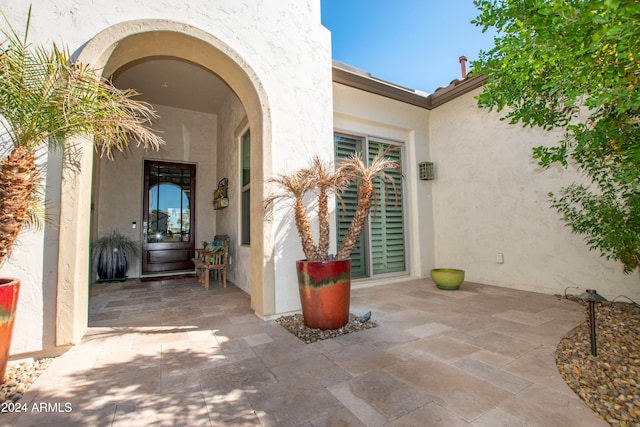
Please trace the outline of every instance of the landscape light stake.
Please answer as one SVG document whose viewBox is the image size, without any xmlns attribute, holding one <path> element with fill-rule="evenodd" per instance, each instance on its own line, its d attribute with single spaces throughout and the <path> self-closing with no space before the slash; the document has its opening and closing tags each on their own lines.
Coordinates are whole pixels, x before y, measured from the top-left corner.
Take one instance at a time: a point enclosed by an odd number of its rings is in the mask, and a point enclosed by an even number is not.
<svg viewBox="0 0 640 427">
<path fill-rule="evenodd" d="M 587 289 L 586 292 L 580 295 L 579 298 L 589 303 L 589 318 L 590 326 L 591 348 L 591 353 L 595 358 L 597 355 L 596 333 L 595 316 L 595 304 L 596 302 L 600 303 L 608 301 L 605 298 L 598 294 L 596 290 L 592 289 Z"/>
</svg>

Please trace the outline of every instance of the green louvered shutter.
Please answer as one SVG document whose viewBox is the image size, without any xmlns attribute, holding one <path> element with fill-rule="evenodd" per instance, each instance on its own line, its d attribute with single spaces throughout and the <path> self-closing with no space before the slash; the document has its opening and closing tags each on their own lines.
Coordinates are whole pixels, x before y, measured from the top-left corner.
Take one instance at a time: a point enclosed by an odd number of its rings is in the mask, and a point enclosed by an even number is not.
<svg viewBox="0 0 640 427">
<path fill-rule="evenodd" d="M 340 202 L 336 200 L 337 242 L 339 247 L 346 234 L 351 221 L 355 214 L 357 193 L 356 186 L 354 185 L 343 193 L 344 210 Z M 356 138 L 352 138 L 336 135 L 334 139 L 335 143 L 335 158 L 336 164 L 341 159 L 357 152 L 361 154 L 362 150 L 363 140 Z M 367 275 L 366 252 L 364 242 L 364 237 L 365 233 L 361 233 L 357 246 L 351 254 L 352 268 L 351 274 L 352 278 L 364 277 Z"/>
<path fill-rule="evenodd" d="M 393 171 L 387 173 L 395 180 L 396 192 L 395 197 L 392 187 L 387 188 L 378 178 L 375 183 L 377 197 L 377 201 L 372 208 L 370 216 L 371 222 L 371 233 L 372 271 L 373 275 L 406 271 L 403 202 L 403 184 L 401 174 Z M 375 156 L 391 145 L 374 141 L 369 141 L 369 161 L 372 161 Z M 401 163 L 401 150 L 391 152 L 386 156 Z"/>
</svg>

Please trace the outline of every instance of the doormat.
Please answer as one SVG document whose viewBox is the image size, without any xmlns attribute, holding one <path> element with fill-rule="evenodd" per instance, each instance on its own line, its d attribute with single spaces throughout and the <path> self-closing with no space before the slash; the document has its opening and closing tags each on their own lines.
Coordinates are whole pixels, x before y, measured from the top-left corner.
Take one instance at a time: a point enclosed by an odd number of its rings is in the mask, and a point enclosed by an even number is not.
<svg viewBox="0 0 640 427">
<path fill-rule="evenodd" d="M 350 314 L 348 323 L 342 327 L 334 330 L 325 330 L 309 328 L 304 324 L 304 320 L 302 314 L 298 314 L 278 317 L 275 321 L 282 326 L 298 338 L 308 344 L 322 340 L 328 339 L 376 327 L 378 324 L 370 320 L 365 316 L 370 316 L 370 312 L 363 316 L 358 316 Z"/>
<path fill-rule="evenodd" d="M 141 282 L 158 281 L 170 280 L 185 279 L 191 279 L 195 278 L 195 273 L 191 273 L 189 274 L 172 275 L 158 276 L 154 276 L 144 277 L 140 278 Z"/>
</svg>

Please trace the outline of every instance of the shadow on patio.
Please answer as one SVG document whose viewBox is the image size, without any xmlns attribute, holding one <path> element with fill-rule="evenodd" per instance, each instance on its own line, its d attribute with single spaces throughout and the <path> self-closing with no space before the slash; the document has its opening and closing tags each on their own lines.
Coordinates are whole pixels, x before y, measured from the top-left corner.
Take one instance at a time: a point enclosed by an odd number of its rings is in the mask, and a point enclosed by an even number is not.
<svg viewBox="0 0 640 427">
<path fill-rule="evenodd" d="M 580 306 L 557 297 L 464 282 L 460 291 L 439 291 L 429 279 L 392 282 L 378 286 L 353 288 L 351 312 L 361 313 L 371 310 L 376 328 L 306 345 L 273 321 L 262 321 L 251 312 L 249 296 L 233 286 L 204 291 L 194 279 L 95 285 L 91 288 L 90 330 L 81 344 L 56 359 L 20 402 L 27 404 L 60 403 L 61 412 L 25 412 L 14 425 L 239 425 L 292 426 L 521 425 L 606 425 L 567 386 L 555 368 L 554 353 L 558 340 L 584 318 Z"/>
</svg>

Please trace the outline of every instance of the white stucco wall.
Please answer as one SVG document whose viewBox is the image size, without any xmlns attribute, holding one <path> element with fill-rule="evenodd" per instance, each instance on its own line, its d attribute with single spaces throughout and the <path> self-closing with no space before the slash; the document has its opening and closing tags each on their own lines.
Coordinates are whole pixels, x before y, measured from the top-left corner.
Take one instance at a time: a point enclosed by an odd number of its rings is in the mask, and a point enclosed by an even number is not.
<svg viewBox="0 0 640 427">
<path fill-rule="evenodd" d="M 14 331 L 10 354 L 21 353 L 39 350 L 41 345 L 41 333 L 44 323 L 44 284 L 43 257 L 36 255 L 42 252 L 41 248 L 44 242 L 44 233 L 22 232 L 18 241 L 8 259 L 0 269 L 0 276 L 18 278 L 21 282 L 17 311 L 14 326 Z M 18 262 L 25 259 L 31 259 L 29 263 Z"/>
<path fill-rule="evenodd" d="M 18 278 L 21 282 L 18 305 L 10 354 L 20 354 L 38 351 L 45 347 L 52 347 L 54 343 L 56 306 L 55 305 L 57 278 L 57 258 L 58 236 L 55 224 L 59 218 L 59 214 L 60 186 L 60 173 L 63 154 L 58 150 L 43 154 L 37 158 L 39 162 L 48 162 L 48 171 L 51 177 L 45 186 L 46 205 L 53 207 L 47 211 L 48 221 L 42 231 L 35 231 L 24 228 L 7 261 L 0 267 L 0 276 Z"/>
<path fill-rule="evenodd" d="M 178 2 L 162 0 L 141 0 L 133 3 L 127 0 L 115 0 L 111 2 L 63 0 L 54 2 L 44 1 L 0 0 L 0 7 L 19 31 L 24 27 L 28 6 L 33 3 L 30 33 L 31 43 L 48 45 L 53 41 L 77 54 L 96 35 L 122 23 L 137 20 L 139 31 L 145 31 L 144 20 L 157 20 L 166 28 L 165 22 L 176 22 L 200 29 L 214 39 L 216 48 L 230 57 L 255 85 L 250 91 L 243 87 L 234 88 L 241 98 L 258 93 L 262 97 L 247 110 L 251 122 L 260 124 L 261 129 L 254 130 L 259 137 L 255 171 L 256 177 L 268 176 L 287 167 L 295 167 L 305 164 L 310 151 L 332 153 L 332 107 L 330 34 L 320 23 L 320 0 L 231 0 Z M 252 288 L 265 288 L 265 293 L 259 297 L 257 310 L 267 315 L 287 310 L 291 294 L 297 295 L 295 271 L 291 266 L 291 255 L 299 250 L 298 236 L 276 235 L 271 231 L 282 229 L 281 223 L 290 224 L 290 218 L 274 216 L 274 223 L 257 222 L 256 244 L 250 252 L 258 251 L 251 268 Z M 72 290 L 65 289 L 64 301 L 58 304 L 58 309 L 69 303 L 70 317 L 78 317 L 73 306 L 86 304 L 76 291 L 85 288 L 84 277 L 88 282 L 87 253 L 73 253 L 63 260 L 65 266 L 57 274 L 64 275 L 64 287 L 79 287 Z M 18 266 L 43 264 L 48 255 L 41 255 L 45 246 L 43 237 L 33 236 L 24 238 L 23 246 L 35 244 L 28 254 L 16 253 L 13 262 Z M 89 205 L 87 185 L 68 184 L 66 197 L 73 202 L 69 215 L 77 215 Z M 14 334 L 36 344 L 32 350 L 49 346 L 43 339 L 43 326 L 42 322 L 30 332 L 20 325 Z M 82 332 L 82 327 L 75 326 L 58 337 L 63 342 L 77 342 Z M 45 294 L 42 277 L 33 272 L 27 280 L 33 283 L 40 298 Z M 104 64 L 110 53 L 106 45 L 103 50 L 84 55 Z M 78 230 L 70 226 L 63 227 L 64 233 L 76 233 L 85 243 L 84 228 L 88 236 L 88 226 L 83 223 Z M 33 302 L 27 310 L 29 318 L 44 309 Z M 128 224 L 130 230 L 131 214 L 116 221 Z M 256 203 L 254 214 L 261 218 L 263 209 Z M 258 187 L 251 193 L 262 198 L 263 189 Z M 87 250 L 86 244 L 73 245 L 83 252 Z M 123 32 L 122 38 L 131 34 Z M 255 184 L 262 185 L 261 178 Z"/>
<path fill-rule="evenodd" d="M 333 83 L 334 99 L 334 127 L 336 132 L 355 135 L 376 137 L 404 143 L 403 173 L 404 178 L 406 230 L 405 235 L 407 246 L 407 263 L 409 275 L 417 277 L 427 276 L 434 263 L 433 220 L 431 208 L 432 191 L 430 181 L 419 181 L 418 162 L 430 161 L 428 125 L 429 127 L 429 111 L 421 108 L 359 90 L 341 84 Z"/>
<path fill-rule="evenodd" d="M 225 108 L 220 111 L 218 123 L 218 154 L 216 158 L 217 166 L 217 179 L 228 178 L 229 185 L 228 189 L 229 207 L 216 211 L 216 233 L 221 234 L 226 234 L 230 236 L 230 264 L 228 268 L 228 280 L 246 292 L 251 294 L 251 255 L 249 246 L 240 244 L 240 216 L 241 212 L 240 183 L 240 146 L 239 135 L 248 125 L 245 111 L 237 97 L 232 94 L 225 103 Z"/>
<path fill-rule="evenodd" d="M 431 157 L 436 167 L 436 179 L 433 183 L 436 259 L 436 267 L 459 268 L 466 270 L 466 280 L 488 284 L 547 293 L 563 293 L 565 288 L 578 286 L 583 290 L 569 289 L 573 294 L 592 287 L 609 299 L 622 294 L 638 300 L 640 293 L 638 274 L 624 275 L 620 264 L 600 257 L 598 253 L 589 250 L 581 237 L 573 234 L 549 204 L 547 195 L 549 191 L 555 191 L 579 178 L 571 171 L 555 166 L 548 170 L 539 167 L 531 154 L 532 147 L 552 143 L 559 136 L 537 129 L 529 129 L 499 121 L 499 114 L 478 109 L 474 98 L 480 89 L 432 110 L 430 120 Z M 498 252 L 504 255 L 504 264 L 495 262 Z"/>
<path fill-rule="evenodd" d="M 201 247 L 200 242 L 204 240 L 210 241 L 215 233 L 215 212 L 211 204 L 212 194 L 217 185 L 216 174 L 217 116 L 158 105 L 153 105 L 159 116 L 154 125 L 167 144 L 158 151 L 144 150 L 133 147 L 125 153 L 117 153 L 113 161 L 104 157 L 100 159 L 99 172 L 97 177 L 93 216 L 95 237 L 115 229 L 143 245 L 143 177 L 144 160 L 157 160 L 180 163 L 196 164 L 196 219 L 194 240 L 197 247 Z M 128 276 L 132 278 L 141 276 L 141 260 L 139 256 L 130 263 Z M 137 224 L 136 229 L 131 228 L 133 221 Z"/>
</svg>

